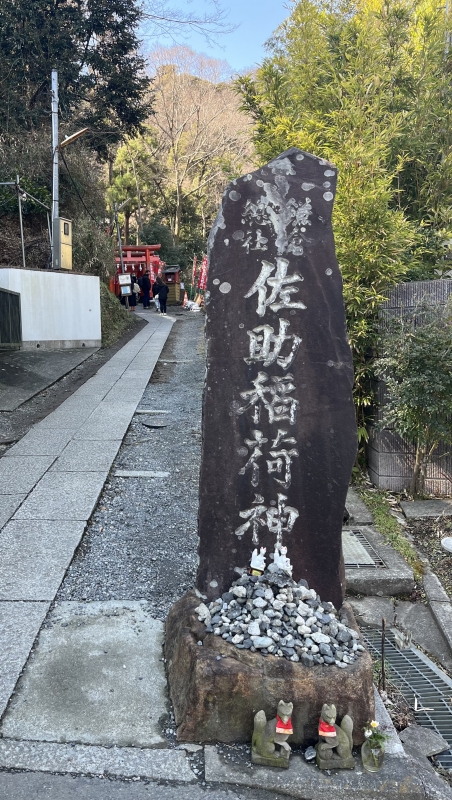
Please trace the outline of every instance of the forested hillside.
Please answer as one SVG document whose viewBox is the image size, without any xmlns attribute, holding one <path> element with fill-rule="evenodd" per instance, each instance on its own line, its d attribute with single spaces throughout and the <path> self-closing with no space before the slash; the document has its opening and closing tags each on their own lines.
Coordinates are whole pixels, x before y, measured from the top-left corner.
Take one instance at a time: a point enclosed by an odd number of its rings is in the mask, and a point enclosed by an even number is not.
<svg viewBox="0 0 452 800">
<path fill-rule="evenodd" d="M 58 69 L 59 87 L 60 139 L 86 126 L 89 132 L 60 152 L 60 214 L 73 220 L 74 269 L 93 272 L 105 278 L 113 268 L 112 206 L 129 200 L 120 219 L 124 242 L 162 242 L 162 256 L 167 262 L 187 264 L 205 249 L 206 231 L 212 221 L 224 182 L 240 173 L 249 159 L 250 149 L 247 117 L 238 111 L 239 101 L 233 89 L 231 72 L 224 63 L 198 55 L 185 46 L 156 50 L 159 32 L 196 29 L 213 32 L 221 30 L 223 13 L 217 10 L 200 18 L 186 11 L 169 11 L 164 2 L 142 4 L 120 0 L 81 0 L 77 2 L 33 0 L 29 3 L 0 1 L 0 181 L 14 181 L 19 173 L 21 186 L 47 206 L 51 201 L 51 70 Z M 29 199 L 22 201 L 27 266 L 45 268 L 50 253 L 46 209 Z M 21 264 L 18 204 L 15 190 L 0 186 L 0 264 Z"/>
</svg>

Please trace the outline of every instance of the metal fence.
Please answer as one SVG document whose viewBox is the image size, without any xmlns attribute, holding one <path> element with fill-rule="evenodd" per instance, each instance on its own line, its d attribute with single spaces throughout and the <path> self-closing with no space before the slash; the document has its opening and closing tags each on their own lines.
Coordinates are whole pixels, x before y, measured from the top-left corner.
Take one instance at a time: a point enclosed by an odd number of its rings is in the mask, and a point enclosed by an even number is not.
<svg viewBox="0 0 452 800">
<path fill-rule="evenodd" d="M 19 348 L 22 340 L 21 329 L 20 295 L 4 289 L 0 289 L 0 349 L 10 349 Z"/>
<path fill-rule="evenodd" d="M 400 492 L 409 487 L 414 467 L 415 450 L 413 444 L 403 439 L 391 429 L 381 429 L 369 424 L 369 439 L 367 451 L 369 474 L 372 481 L 378 488 Z M 401 284 L 393 288 L 389 294 L 388 299 L 382 306 L 381 317 L 382 328 L 390 318 L 412 314 L 421 302 L 425 302 L 434 305 L 445 305 L 452 294 L 452 280 L 432 280 Z M 437 495 L 450 494 L 452 490 L 452 458 L 450 447 L 440 446 L 435 452 L 427 468 L 425 487 L 427 492 Z M 375 420 L 381 420 L 381 409 L 385 401 L 385 389 L 383 381 L 377 381 L 375 386 L 377 403 L 374 413 Z"/>
</svg>

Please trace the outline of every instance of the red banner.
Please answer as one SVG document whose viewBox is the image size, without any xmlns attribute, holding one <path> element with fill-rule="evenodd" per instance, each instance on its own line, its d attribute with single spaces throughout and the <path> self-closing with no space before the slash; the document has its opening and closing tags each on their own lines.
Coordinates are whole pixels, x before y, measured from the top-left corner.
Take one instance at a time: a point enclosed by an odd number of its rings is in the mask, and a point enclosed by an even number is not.
<svg viewBox="0 0 452 800">
<path fill-rule="evenodd" d="M 204 255 L 200 271 L 198 282 L 198 289 L 204 290 L 206 289 L 208 268 L 207 255 Z"/>
<path fill-rule="evenodd" d="M 195 254 L 193 260 L 192 278 L 191 282 L 191 286 L 194 287 L 196 278 L 197 268 L 197 257 Z"/>
</svg>

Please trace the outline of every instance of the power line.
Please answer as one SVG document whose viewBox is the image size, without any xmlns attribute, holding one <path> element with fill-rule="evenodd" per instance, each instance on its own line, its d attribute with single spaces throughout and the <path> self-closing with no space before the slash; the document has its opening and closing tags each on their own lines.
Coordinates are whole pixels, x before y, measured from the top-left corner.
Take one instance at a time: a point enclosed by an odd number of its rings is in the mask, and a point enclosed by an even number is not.
<svg viewBox="0 0 452 800">
<path fill-rule="evenodd" d="M 78 198 L 81 202 L 84 208 L 93 221 L 94 221 L 99 228 L 102 228 L 102 226 L 89 210 L 84 201 L 72 176 L 72 175 L 66 161 L 63 150 L 60 150 L 60 154 L 63 162 L 65 166 L 74 189 L 76 194 Z"/>
</svg>

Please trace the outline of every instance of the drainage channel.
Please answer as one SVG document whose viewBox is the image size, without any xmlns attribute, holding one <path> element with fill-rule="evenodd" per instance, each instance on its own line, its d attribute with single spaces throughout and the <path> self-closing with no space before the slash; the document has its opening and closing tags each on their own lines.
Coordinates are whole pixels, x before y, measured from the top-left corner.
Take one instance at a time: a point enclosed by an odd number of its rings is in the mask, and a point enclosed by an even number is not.
<svg viewBox="0 0 452 800">
<path fill-rule="evenodd" d="M 386 564 L 362 532 L 361 530 L 352 528 L 344 528 L 342 532 L 342 541 L 344 557 L 345 569 L 378 569 L 387 568 Z"/>
<path fill-rule="evenodd" d="M 396 685 L 413 709 L 416 697 L 419 710 L 415 714 L 417 723 L 438 733 L 447 741 L 451 749 L 435 757 L 445 769 L 452 770 L 452 680 L 438 669 L 426 656 L 414 647 L 401 651 L 395 646 L 393 633 L 388 632 L 385 638 L 385 651 L 386 661 L 389 667 L 388 676 L 389 680 Z M 361 634 L 372 656 L 381 657 L 381 632 L 374 629 L 362 629 Z"/>
</svg>

